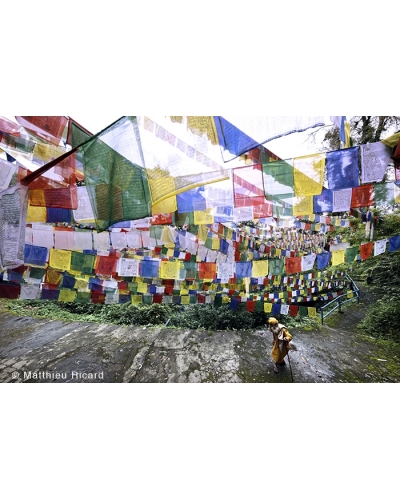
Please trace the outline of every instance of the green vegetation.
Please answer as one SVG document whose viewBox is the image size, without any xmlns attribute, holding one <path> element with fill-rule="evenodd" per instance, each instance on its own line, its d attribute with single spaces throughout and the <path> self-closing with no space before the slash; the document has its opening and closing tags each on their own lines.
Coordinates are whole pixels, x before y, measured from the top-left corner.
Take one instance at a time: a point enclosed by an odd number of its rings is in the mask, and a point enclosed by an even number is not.
<svg viewBox="0 0 400 500">
<path fill-rule="evenodd" d="M 70 321 L 85 321 L 101 323 L 109 323 L 121 325 L 163 325 L 167 324 L 169 328 L 181 328 L 204 329 L 210 332 L 218 330 L 247 330 L 265 327 L 269 315 L 263 312 L 250 312 L 245 309 L 245 305 L 241 304 L 237 310 L 230 309 L 228 304 L 218 307 L 208 304 L 180 306 L 165 304 L 136 305 L 128 304 L 85 304 L 35 300 L 7 300 L 3 299 L 2 302 L 7 309 L 15 314 Z M 277 319 L 289 327 L 295 327 L 307 329 L 318 328 L 319 318 L 298 317 L 294 318 L 278 315 Z"/>
<path fill-rule="evenodd" d="M 398 296 L 400 281 L 400 251 L 396 251 L 388 254 L 384 254 L 367 260 L 359 265 L 359 271 L 361 271 L 361 277 L 367 281 L 372 291 L 380 298 L 370 306 L 365 317 L 358 326 L 359 330 L 374 337 L 389 340 L 400 343 L 400 301 Z"/>
</svg>

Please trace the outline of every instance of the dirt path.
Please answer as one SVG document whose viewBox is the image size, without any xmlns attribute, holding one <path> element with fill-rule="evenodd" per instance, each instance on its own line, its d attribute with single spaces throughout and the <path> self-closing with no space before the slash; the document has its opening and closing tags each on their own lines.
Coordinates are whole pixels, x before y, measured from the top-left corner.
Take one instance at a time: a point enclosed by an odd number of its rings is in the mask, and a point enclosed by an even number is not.
<svg viewBox="0 0 400 500">
<path fill-rule="evenodd" d="M 244 382 L 255 383 L 396 382 L 400 382 L 400 347 L 392 351 L 373 339 L 362 337 L 355 330 L 356 325 L 364 315 L 374 296 L 364 289 L 359 305 L 355 302 L 341 314 L 334 312 L 320 329 L 313 331 L 291 329 L 293 349 L 290 353 L 290 360 L 277 375 L 273 371 L 269 354 L 271 347 L 271 335 L 262 330 L 241 332 L 235 331 L 208 332 L 185 329 L 179 330 L 163 327 L 125 327 L 84 322 L 66 322 L 16 316 L 9 313 L 0 304 L 0 382 L 102 383 L 114 382 L 147 383 Z"/>
</svg>

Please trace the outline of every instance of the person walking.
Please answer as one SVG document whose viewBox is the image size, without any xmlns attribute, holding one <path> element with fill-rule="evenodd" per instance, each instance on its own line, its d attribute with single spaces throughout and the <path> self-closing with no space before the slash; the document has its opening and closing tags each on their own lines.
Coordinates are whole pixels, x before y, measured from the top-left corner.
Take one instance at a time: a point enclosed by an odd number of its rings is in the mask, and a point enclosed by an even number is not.
<svg viewBox="0 0 400 500">
<path fill-rule="evenodd" d="M 274 372 L 278 374 L 279 370 L 278 365 L 285 365 L 285 358 L 290 348 L 290 342 L 292 339 L 292 337 L 288 330 L 283 324 L 279 323 L 276 318 L 270 317 L 268 320 L 268 327 L 269 331 L 273 334 L 273 343 L 272 347 L 271 356 L 274 362 Z"/>
</svg>

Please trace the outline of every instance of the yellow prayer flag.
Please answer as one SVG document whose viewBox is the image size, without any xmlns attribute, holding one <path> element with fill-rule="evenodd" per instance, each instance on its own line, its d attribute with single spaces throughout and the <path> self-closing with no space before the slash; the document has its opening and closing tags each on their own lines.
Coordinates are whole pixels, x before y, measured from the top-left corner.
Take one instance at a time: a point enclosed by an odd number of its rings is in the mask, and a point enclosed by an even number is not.
<svg viewBox="0 0 400 500">
<path fill-rule="evenodd" d="M 153 169 L 146 169 L 146 173 L 148 181 L 149 190 L 151 198 L 153 204 L 159 203 L 164 200 L 167 199 L 176 194 L 175 180 L 171 177 L 169 172 L 158 167 Z M 169 192 L 169 196 L 165 195 Z"/>
<path fill-rule="evenodd" d="M 37 206 L 46 207 L 46 203 L 45 199 L 44 190 L 42 189 L 29 189 L 29 203 L 33 206 Z"/>
<path fill-rule="evenodd" d="M 190 296 L 188 295 L 182 295 L 181 298 L 181 304 L 186 305 L 190 303 Z"/>
<path fill-rule="evenodd" d="M 152 215 L 172 213 L 176 211 L 177 209 L 177 202 L 176 197 L 175 195 L 168 198 L 163 201 L 159 202 L 158 202 L 152 205 Z"/>
<path fill-rule="evenodd" d="M 148 289 L 148 287 L 147 283 L 143 283 L 143 282 L 138 284 L 137 292 L 140 293 L 147 293 Z"/>
<path fill-rule="evenodd" d="M 345 148 L 349 148 L 351 146 L 351 142 L 350 137 L 351 137 L 350 132 L 350 126 L 349 122 L 345 121 L 344 125 L 345 139 Z"/>
<path fill-rule="evenodd" d="M 180 262 L 178 261 L 161 261 L 160 272 L 160 277 L 163 279 L 179 279 Z"/>
<path fill-rule="evenodd" d="M 62 250 L 58 250 L 51 248 L 50 250 L 49 265 L 54 269 L 65 271 L 64 270 L 70 271 L 71 251 Z"/>
<path fill-rule="evenodd" d="M 194 216 L 194 223 L 195 225 L 206 224 L 213 224 L 214 222 L 214 216 L 212 212 L 212 208 L 201 211 L 195 211 L 193 212 Z"/>
<path fill-rule="evenodd" d="M 400 203 L 400 187 L 398 185 L 394 184 L 394 203 Z"/>
<path fill-rule="evenodd" d="M 324 177 L 325 161 L 325 153 L 309 155 L 298 158 L 294 158 L 293 164 L 294 184 L 294 193 L 296 197 L 317 195 L 321 194 Z"/>
<path fill-rule="evenodd" d="M 308 316 L 311 317 L 316 317 L 317 313 L 316 315 L 316 307 L 307 307 L 308 312 Z"/>
<path fill-rule="evenodd" d="M 71 289 L 61 289 L 59 294 L 58 301 L 61 302 L 74 302 L 74 301 L 76 297 L 76 291 Z"/>
<path fill-rule="evenodd" d="M 57 285 L 58 286 L 61 282 L 63 275 L 62 273 L 53 269 L 48 269 L 46 272 L 46 282 L 53 285 Z"/>
<path fill-rule="evenodd" d="M 27 223 L 38 222 L 46 222 L 47 218 L 47 212 L 46 207 L 38 206 L 32 206 L 29 202 L 27 212 L 26 221 Z"/>
<path fill-rule="evenodd" d="M 252 264 L 252 277 L 256 278 L 257 277 L 264 277 L 268 275 L 268 260 L 262 260 L 254 261 L 253 259 Z"/>
<path fill-rule="evenodd" d="M 142 295 L 131 295 L 131 303 L 134 304 L 138 304 L 142 303 Z"/>
<path fill-rule="evenodd" d="M 220 245 L 219 238 L 217 237 L 213 237 L 212 240 L 212 250 L 219 250 Z"/>
<path fill-rule="evenodd" d="M 381 141 L 381 142 L 390 147 L 393 148 L 399 143 L 400 139 L 400 131 L 389 137 L 382 140 Z"/>
<path fill-rule="evenodd" d="M 266 313 L 270 313 L 272 310 L 272 303 L 268 302 L 264 302 L 264 312 Z"/>
<path fill-rule="evenodd" d="M 85 279 L 80 277 L 75 279 L 74 288 L 78 290 L 79 291 L 86 291 L 86 290 L 88 286 L 88 280 Z"/>
<path fill-rule="evenodd" d="M 46 163 L 53 159 L 58 157 L 65 153 L 65 150 L 61 147 L 50 144 L 41 144 L 37 143 L 34 148 L 33 153 L 33 157 L 40 160 L 44 161 Z"/>
<path fill-rule="evenodd" d="M 245 277 L 244 279 L 243 277 L 243 282 L 245 286 L 246 293 L 248 296 L 249 292 L 250 282 L 250 277 Z"/>
<path fill-rule="evenodd" d="M 293 207 L 293 216 L 300 215 L 308 215 L 313 213 L 313 196 L 302 196 L 304 197 L 299 197 L 295 198 L 295 201 Z"/>
<path fill-rule="evenodd" d="M 173 240 L 170 230 L 169 232 L 169 227 L 165 226 L 164 226 L 162 230 L 161 239 L 164 243 L 173 243 L 174 245 L 174 238 Z"/>
<path fill-rule="evenodd" d="M 337 266 L 344 262 L 345 260 L 345 250 L 335 250 L 337 251 L 332 251 L 332 266 Z"/>
<path fill-rule="evenodd" d="M 209 228 L 208 227 L 204 225 L 200 225 L 198 229 L 198 233 L 197 235 L 199 240 L 203 241 L 205 242 L 207 238 Z"/>
</svg>

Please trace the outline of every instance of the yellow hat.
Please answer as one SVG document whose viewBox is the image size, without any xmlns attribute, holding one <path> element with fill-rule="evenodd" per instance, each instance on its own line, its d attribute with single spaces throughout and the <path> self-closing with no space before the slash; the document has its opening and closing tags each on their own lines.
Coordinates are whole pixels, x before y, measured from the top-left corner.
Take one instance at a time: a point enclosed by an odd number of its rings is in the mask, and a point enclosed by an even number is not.
<svg viewBox="0 0 400 500">
<path fill-rule="evenodd" d="M 268 323 L 275 324 L 279 323 L 277 322 L 279 321 L 275 318 L 271 317 L 268 319 Z"/>
</svg>

